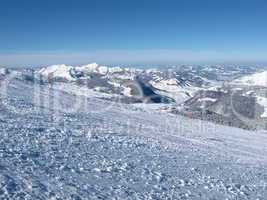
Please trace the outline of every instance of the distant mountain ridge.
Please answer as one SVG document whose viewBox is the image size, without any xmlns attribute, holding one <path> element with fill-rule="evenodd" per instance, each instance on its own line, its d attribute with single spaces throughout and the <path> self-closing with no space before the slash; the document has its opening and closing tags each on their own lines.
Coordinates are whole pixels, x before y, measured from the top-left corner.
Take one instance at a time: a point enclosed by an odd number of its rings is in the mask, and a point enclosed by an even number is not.
<svg viewBox="0 0 267 200">
<path fill-rule="evenodd" d="M 101 98 L 107 98 L 112 101 L 119 101 L 123 103 L 160 103 L 165 104 L 166 110 L 172 113 L 180 114 L 192 117 L 244 128 L 267 127 L 265 121 L 267 117 L 267 100 L 266 71 L 261 71 L 257 68 L 253 67 L 201 66 L 181 66 L 162 69 L 144 69 L 124 67 L 119 66 L 115 67 L 102 66 L 95 63 L 78 66 L 72 66 L 63 64 L 44 67 L 40 69 L 16 70 L 8 70 L 4 68 L 0 68 L 0 77 L 15 73 L 15 77 L 22 80 L 34 82 L 45 85 L 52 85 L 63 84 L 67 87 L 72 85 L 78 88 L 86 88 L 99 94 L 103 94 Z"/>
</svg>

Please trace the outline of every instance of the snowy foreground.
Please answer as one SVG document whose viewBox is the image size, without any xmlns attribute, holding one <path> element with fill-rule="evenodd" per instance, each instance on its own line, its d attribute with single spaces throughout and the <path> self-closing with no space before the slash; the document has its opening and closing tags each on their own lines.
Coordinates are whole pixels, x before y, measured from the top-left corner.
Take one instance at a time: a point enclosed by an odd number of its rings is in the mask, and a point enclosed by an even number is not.
<svg viewBox="0 0 267 200">
<path fill-rule="evenodd" d="M 38 100 L 36 100 L 36 89 L 34 84 L 16 80 L 8 84 L 7 90 L 1 90 L 0 119 L 0 199 L 127 199 L 267 199 L 267 133 L 263 131 L 251 132 L 236 128 L 227 127 L 158 111 L 152 106 L 129 105 L 112 102 L 93 95 L 83 96 L 76 96 L 70 92 L 63 91 L 45 86 L 38 87 Z M 79 106 L 74 109 L 69 109 L 78 102 Z M 39 99 L 49 99 L 49 103 L 45 103 Z"/>
</svg>

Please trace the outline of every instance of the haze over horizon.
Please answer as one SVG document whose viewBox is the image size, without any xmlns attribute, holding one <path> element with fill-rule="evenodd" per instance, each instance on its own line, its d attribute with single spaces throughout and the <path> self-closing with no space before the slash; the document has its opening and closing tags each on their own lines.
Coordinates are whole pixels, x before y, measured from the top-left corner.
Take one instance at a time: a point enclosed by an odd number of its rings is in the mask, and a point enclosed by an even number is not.
<svg viewBox="0 0 267 200">
<path fill-rule="evenodd" d="M 2 28 L 0 34 L 0 65 L 10 66 L 31 65 L 36 66 L 62 63 L 75 64 L 94 62 L 109 64 L 125 63 L 130 64 L 191 64 L 216 63 L 266 64 L 267 60 L 265 52 L 267 52 L 267 21 L 267 2 L 263 0 L 247 1 L 235 1 L 227 0 L 223 1 L 213 0 L 196 1 L 190 0 L 145 0 L 126 1 L 119 0 L 107 1 L 95 0 L 65 1 L 61 0 L 55 1 L 50 0 L 44 1 L 29 0 L 25 1 L 14 1 L 3 1 L 0 10 L 0 24 Z"/>
</svg>

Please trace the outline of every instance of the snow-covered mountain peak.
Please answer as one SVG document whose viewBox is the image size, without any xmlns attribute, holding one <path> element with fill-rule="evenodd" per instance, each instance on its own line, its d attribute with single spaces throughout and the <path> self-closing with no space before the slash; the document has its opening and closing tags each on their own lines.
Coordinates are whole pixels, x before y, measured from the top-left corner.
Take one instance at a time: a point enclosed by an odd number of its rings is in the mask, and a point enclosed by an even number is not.
<svg viewBox="0 0 267 200">
<path fill-rule="evenodd" d="M 70 70 L 74 67 L 63 64 L 58 64 L 60 65 L 53 65 L 46 67 L 45 67 L 38 71 L 38 73 L 42 76 L 49 78 L 60 78 L 70 80 L 74 79 L 73 78 L 70 74 Z"/>
<path fill-rule="evenodd" d="M 64 64 L 54 65 L 53 65 L 46 67 L 43 68 L 37 72 L 40 75 L 44 77 L 54 78 L 58 79 L 63 79 L 68 81 L 72 81 L 77 79 L 78 78 L 83 77 L 87 77 L 91 74 L 94 73 L 98 73 L 102 75 L 106 74 L 108 70 L 108 68 L 104 66 L 100 66 L 96 63 L 92 63 L 90 64 L 79 66 L 69 66 Z"/>
<path fill-rule="evenodd" d="M 98 73 L 101 73 L 99 74 L 104 75 L 108 73 L 109 69 L 107 66 L 99 66 L 98 69 Z"/>
<path fill-rule="evenodd" d="M 81 71 L 90 73 L 91 72 L 96 72 L 99 65 L 96 63 L 92 63 L 90 64 L 84 65 L 77 67 L 75 67 L 75 69 Z"/>
<path fill-rule="evenodd" d="M 90 68 L 94 69 L 98 67 L 99 65 L 96 63 L 90 63 L 82 66 Z"/>
</svg>

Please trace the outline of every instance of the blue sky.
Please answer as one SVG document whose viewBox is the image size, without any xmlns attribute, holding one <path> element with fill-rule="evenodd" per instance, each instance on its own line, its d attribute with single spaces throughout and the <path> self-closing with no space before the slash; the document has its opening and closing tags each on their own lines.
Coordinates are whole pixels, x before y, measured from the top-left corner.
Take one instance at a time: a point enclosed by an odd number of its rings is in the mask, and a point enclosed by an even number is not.
<svg viewBox="0 0 267 200">
<path fill-rule="evenodd" d="M 42 65 L 56 63 L 62 63 L 77 64 L 86 62 L 115 63 L 145 63 L 162 64 L 216 62 L 223 62 L 258 63 L 267 61 L 267 0 L 261 0 L 126 0 L 1 0 L 0 13 L 0 65 Z"/>
</svg>

